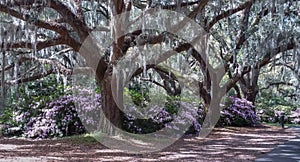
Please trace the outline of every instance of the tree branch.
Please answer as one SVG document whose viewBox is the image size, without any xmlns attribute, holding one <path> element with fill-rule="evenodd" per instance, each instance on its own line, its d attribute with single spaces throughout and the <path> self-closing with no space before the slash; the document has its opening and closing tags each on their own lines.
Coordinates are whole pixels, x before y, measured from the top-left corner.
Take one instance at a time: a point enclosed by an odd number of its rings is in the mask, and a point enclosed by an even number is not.
<svg viewBox="0 0 300 162">
<path fill-rule="evenodd" d="M 250 0 L 246 2 L 235 8 L 225 11 L 214 18 L 209 22 L 206 28 L 208 32 L 218 21 L 219 21 L 225 18 L 230 16 L 231 15 L 240 11 L 252 5 L 255 1 L 256 0 Z"/>
<path fill-rule="evenodd" d="M 92 29 L 89 29 L 79 16 L 75 15 L 66 5 L 59 1 L 55 0 L 48 0 L 48 3 L 49 7 L 50 7 L 58 12 L 64 19 L 68 24 L 70 24 L 77 33 L 79 36 L 81 40 L 81 42 L 85 40 L 88 36 L 91 30 Z"/>
<path fill-rule="evenodd" d="M 54 31 L 64 36 L 68 35 L 68 31 L 67 28 L 60 24 L 55 22 L 48 23 L 40 20 L 36 20 L 32 22 L 35 26 L 39 27 L 53 31 Z M 4 5 L 0 4 L 0 11 L 8 14 L 14 17 L 24 21 L 28 21 L 30 19 L 30 15 L 24 15 L 20 13 L 15 10 L 10 8 L 6 5 Z"/>
<path fill-rule="evenodd" d="M 0 42 L 0 44 L 4 44 L 6 46 L 6 50 L 7 49 L 24 48 L 33 50 L 37 49 L 35 50 L 39 51 L 45 48 L 62 44 L 67 44 L 67 41 L 62 37 L 58 37 L 50 40 L 42 41 L 35 43 L 27 42 L 21 41 L 23 42 L 10 42 L 6 43 L 4 42 Z"/>
<path fill-rule="evenodd" d="M 152 83 L 160 87 L 161 87 L 167 91 L 168 90 L 164 87 L 165 86 L 156 81 L 152 79 L 149 79 L 143 78 L 140 80 L 145 81 L 147 81 Z"/>
<path fill-rule="evenodd" d="M 270 83 L 266 86 L 268 87 L 260 88 L 260 90 L 263 90 L 268 89 L 272 86 L 277 86 L 282 85 L 289 86 L 293 86 L 293 84 L 291 83 L 289 83 L 281 81 L 282 82 L 276 82 Z"/>
<path fill-rule="evenodd" d="M 67 68 L 62 64 L 58 61 L 53 59 L 48 59 L 33 57 L 22 57 L 18 59 L 19 65 L 24 62 L 27 61 L 33 61 L 38 62 L 42 64 L 48 64 L 58 67 L 58 68 L 61 74 L 62 73 L 67 75 L 71 75 L 72 74 L 72 70 Z"/>
<path fill-rule="evenodd" d="M 50 70 L 45 73 L 39 74 L 25 78 L 20 78 L 13 80 L 6 81 L 6 84 L 13 85 L 13 84 L 17 84 L 24 83 L 37 80 L 48 76 L 51 74 L 53 74 L 56 72 L 52 69 Z"/>
<path fill-rule="evenodd" d="M 285 44 L 281 45 L 274 49 L 272 49 L 268 51 L 267 51 L 262 60 L 258 65 L 260 67 L 262 67 L 268 64 L 275 55 L 276 57 L 276 54 L 296 48 L 296 44 L 293 39 L 289 39 L 287 44 Z"/>
</svg>

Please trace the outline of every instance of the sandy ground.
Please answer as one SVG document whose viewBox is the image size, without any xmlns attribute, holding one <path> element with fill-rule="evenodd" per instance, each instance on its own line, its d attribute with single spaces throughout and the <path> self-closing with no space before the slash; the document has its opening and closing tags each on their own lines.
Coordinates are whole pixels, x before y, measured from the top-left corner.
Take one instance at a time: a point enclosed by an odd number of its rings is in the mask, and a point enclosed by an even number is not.
<svg viewBox="0 0 300 162">
<path fill-rule="evenodd" d="M 92 139 L 78 140 L 71 138 L 39 140 L 0 137 L 0 161 L 52 161 L 128 161 L 213 161 L 252 161 L 270 151 L 278 145 L 283 143 L 292 138 L 296 138 L 296 133 L 289 129 L 283 129 L 271 126 L 262 126 L 264 127 L 248 128 L 238 128 L 234 127 L 224 128 L 216 128 L 206 139 L 200 139 L 196 137 L 184 137 L 169 147 L 159 152 L 148 154 L 129 154 L 120 152 L 120 151 L 109 149 Z"/>
</svg>

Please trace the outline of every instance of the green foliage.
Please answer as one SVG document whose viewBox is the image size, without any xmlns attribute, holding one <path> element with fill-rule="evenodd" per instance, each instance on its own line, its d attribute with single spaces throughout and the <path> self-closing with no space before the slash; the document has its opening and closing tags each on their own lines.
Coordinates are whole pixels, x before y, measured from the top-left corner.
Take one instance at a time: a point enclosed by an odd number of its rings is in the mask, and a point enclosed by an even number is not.
<svg viewBox="0 0 300 162">
<path fill-rule="evenodd" d="M 62 139 L 66 142 L 68 142 L 76 144 L 94 144 L 98 142 L 94 136 L 96 136 L 96 134 L 83 134 L 79 135 L 76 135 L 65 137 Z"/>
<path fill-rule="evenodd" d="M 11 109 L 6 108 L 3 113 L 2 115 L 1 113 L 0 120 L 0 124 L 13 125 L 17 125 L 17 122 L 14 120 L 12 120 L 13 116 L 14 116 L 13 111 L 9 110 Z"/>
<path fill-rule="evenodd" d="M 26 121 L 20 122 L 16 121 L 17 114 L 24 113 L 24 114 L 34 116 L 41 113 L 43 107 L 49 102 L 57 99 L 61 96 L 66 94 L 65 88 L 56 78 L 54 74 L 50 76 L 34 82 L 25 83 L 18 85 L 13 92 L 8 98 L 8 102 L 3 114 L 0 118 L 0 122 L 8 127 L 23 127 Z"/>
<path fill-rule="evenodd" d="M 297 105 L 293 102 L 287 99 L 282 96 L 276 95 L 273 94 L 275 93 L 266 93 L 269 91 L 265 91 L 261 93 L 257 100 L 256 107 L 257 107 L 257 111 L 261 121 L 264 122 L 278 122 L 279 120 L 280 114 L 284 112 L 285 116 L 289 116 L 293 110 L 294 111 L 297 107 Z"/>
<path fill-rule="evenodd" d="M 127 114 L 127 118 L 123 124 L 126 131 L 139 134 L 152 133 L 161 129 L 165 127 L 169 127 L 171 122 L 173 121 L 173 117 L 179 114 L 180 103 L 184 103 L 188 105 L 195 105 L 200 103 L 198 99 L 186 97 L 178 96 L 170 96 L 160 91 L 155 90 L 149 83 L 140 82 L 137 80 L 132 80 L 128 88 L 124 88 L 125 104 L 127 100 L 131 100 L 133 104 L 128 103 L 129 114 Z M 203 116 L 201 112 L 200 114 L 197 107 L 192 107 L 193 110 L 185 111 L 187 114 L 182 114 L 183 118 L 187 118 L 187 120 L 191 120 L 193 124 L 187 132 L 191 134 L 199 132 L 201 128 L 200 122 Z M 153 116 L 146 118 L 137 118 L 133 115 L 130 114 L 130 112 L 140 112 L 143 114 L 145 108 L 148 114 L 153 114 Z M 189 112 L 194 112 L 190 114 L 188 114 Z M 197 104 L 191 104 L 195 102 Z M 125 97 L 129 96 L 129 98 Z"/>
<path fill-rule="evenodd" d="M 173 114 L 177 114 L 178 112 L 178 111 L 180 104 L 180 97 L 178 96 L 168 96 L 167 99 L 167 101 L 165 105 L 165 108 L 167 112 L 173 115 Z"/>
<path fill-rule="evenodd" d="M 271 122 L 267 122 L 269 123 L 264 123 L 264 124 L 272 126 L 281 127 L 281 124 L 278 122 L 275 123 Z M 287 127 L 299 126 L 299 124 L 295 124 L 285 123 L 284 126 Z"/>
<path fill-rule="evenodd" d="M 142 108 L 147 106 L 147 103 L 150 102 L 150 85 L 144 82 L 140 83 L 135 79 L 134 78 L 128 88 L 128 92 L 132 100 L 135 105 Z"/>
</svg>

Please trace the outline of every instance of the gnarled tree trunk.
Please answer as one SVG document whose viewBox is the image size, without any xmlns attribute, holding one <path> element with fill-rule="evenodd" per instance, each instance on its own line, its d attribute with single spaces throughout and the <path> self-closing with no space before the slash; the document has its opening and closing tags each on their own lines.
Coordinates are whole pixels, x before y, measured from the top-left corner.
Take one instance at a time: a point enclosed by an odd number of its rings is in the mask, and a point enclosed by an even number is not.
<svg viewBox="0 0 300 162">
<path fill-rule="evenodd" d="M 260 69 L 257 67 L 253 67 L 252 71 L 251 69 L 251 74 L 249 73 L 242 77 L 240 81 L 239 82 L 242 92 L 244 96 L 247 100 L 253 102 L 251 103 L 255 104 L 256 98 L 257 95 L 259 91 L 258 82 L 259 75 Z"/>
<path fill-rule="evenodd" d="M 112 86 L 111 83 L 112 79 L 112 75 L 111 72 L 106 72 L 103 79 L 100 81 L 98 81 L 99 86 L 100 86 L 102 98 L 102 109 L 107 120 L 113 125 L 121 129 L 122 129 L 122 125 L 124 120 L 124 114 L 119 108 L 113 96 Z M 111 134 L 115 134 L 115 133 L 112 128 L 112 127 L 109 126 L 109 124 L 103 124 L 104 128 L 102 128 L 105 132 Z"/>
</svg>

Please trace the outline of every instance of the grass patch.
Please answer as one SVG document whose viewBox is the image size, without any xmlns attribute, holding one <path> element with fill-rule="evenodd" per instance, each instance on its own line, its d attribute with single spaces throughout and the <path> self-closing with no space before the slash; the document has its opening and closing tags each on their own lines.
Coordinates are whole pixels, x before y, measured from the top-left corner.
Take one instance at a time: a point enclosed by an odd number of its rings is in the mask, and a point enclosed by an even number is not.
<svg viewBox="0 0 300 162">
<path fill-rule="evenodd" d="M 94 135 L 88 134 L 83 134 L 81 135 L 76 135 L 67 137 L 63 137 L 62 140 L 68 142 L 75 144 L 92 144 L 97 143 L 97 140 L 92 136 Z"/>
<path fill-rule="evenodd" d="M 281 127 L 280 123 L 279 122 L 275 123 L 270 123 L 272 122 L 268 123 L 261 123 L 263 124 L 271 126 Z M 285 123 L 284 126 L 286 127 L 299 126 L 300 126 L 299 124 L 293 124 Z"/>
</svg>

